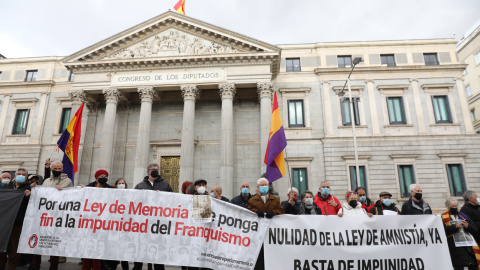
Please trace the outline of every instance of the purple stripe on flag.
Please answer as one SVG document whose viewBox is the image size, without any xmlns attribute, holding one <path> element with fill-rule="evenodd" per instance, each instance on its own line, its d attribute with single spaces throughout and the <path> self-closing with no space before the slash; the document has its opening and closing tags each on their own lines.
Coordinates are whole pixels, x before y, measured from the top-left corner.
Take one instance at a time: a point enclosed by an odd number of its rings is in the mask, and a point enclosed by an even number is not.
<svg viewBox="0 0 480 270">
<path fill-rule="evenodd" d="M 63 151 L 65 151 L 68 141 L 70 137 L 70 133 L 69 133 L 66 128 L 65 130 L 62 134 L 60 138 L 57 142 L 58 147 Z"/>
<path fill-rule="evenodd" d="M 278 179 L 283 177 L 282 173 L 280 171 L 275 162 L 272 162 L 271 164 L 266 167 L 266 177 L 268 180 L 270 184 Z"/>
<path fill-rule="evenodd" d="M 267 165 L 271 164 L 275 161 L 274 160 L 283 150 L 286 147 L 287 143 L 284 131 L 283 126 L 273 134 L 269 141 L 268 150 L 268 154 Z"/>
<path fill-rule="evenodd" d="M 74 167 L 67 155 L 64 155 L 62 162 L 63 164 L 63 173 L 67 174 L 70 179 L 72 180 L 72 184 L 74 184 Z"/>
</svg>

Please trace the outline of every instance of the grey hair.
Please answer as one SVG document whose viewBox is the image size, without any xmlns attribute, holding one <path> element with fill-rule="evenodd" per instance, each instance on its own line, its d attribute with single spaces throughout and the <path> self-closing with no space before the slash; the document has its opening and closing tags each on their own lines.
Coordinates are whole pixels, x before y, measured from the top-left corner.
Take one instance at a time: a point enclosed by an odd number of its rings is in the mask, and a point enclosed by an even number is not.
<svg viewBox="0 0 480 270">
<path fill-rule="evenodd" d="M 410 192 L 414 191 L 416 189 L 418 185 L 419 184 L 411 184 L 409 187 Z"/>
<path fill-rule="evenodd" d="M 161 167 L 156 163 L 152 163 L 147 166 L 147 171 L 151 169 L 151 168 L 156 166 L 157 167 Z"/>
<path fill-rule="evenodd" d="M 453 202 L 457 202 L 458 203 L 457 199 L 450 197 L 446 199 L 445 205 L 448 209 L 449 208 L 451 203 Z"/>
<path fill-rule="evenodd" d="M 463 197 L 466 204 L 468 200 L 473 197 L 473 196 L 475 192 L 471 190 L 467 190 L 463 195 Z"/>
<path fill-rule="evenodd" d="M 215 186 L 216 190 L 220 192 L 221 195 L 222 193 L 222 187 L 220 186 Z"/>
<path fill-rule="evenodd" d="M 293 191 L 297 193 L 298 195 L 298 189 L 294 187 L 292 187 L 287 190 L 287 194 L 290 194 L 291 191 Z"/>
<path fill-rule="evenodd" d="M 59 164 L 63 166 L 63 163 L 61 161 L 57 160 L 58 161 L 54 161 L 50 164 L 52 165 L 57 164 Z"/>
<path fill-rule="evenodd" d="M 269 182 L 268 179 L 264 178 L 261 178 L 257 180 L 257 186 L 258 186 L 262 183 L 260 182 L 264 180 L 267 181 L 267 184 Z"/>
<path fill-rule="evenodd" d="M 18 174 L 19 171 L 23 171 L 26 172 L 27 176 L 28 174 L 28 170 L 24 168 L 19 168 L 17 169 L 15 174 Z"/>
</svg>

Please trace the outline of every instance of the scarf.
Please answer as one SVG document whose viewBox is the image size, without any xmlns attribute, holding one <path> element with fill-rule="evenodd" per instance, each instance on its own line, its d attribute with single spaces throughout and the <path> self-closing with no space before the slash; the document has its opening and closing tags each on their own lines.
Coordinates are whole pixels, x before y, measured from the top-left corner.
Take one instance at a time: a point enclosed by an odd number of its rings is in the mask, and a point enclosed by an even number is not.
<svg viewBox="0 0 480 270">
<path fill-rule="evenodd" d="M 472 246 L 477 262 L 478 268 L 480 270 L 480 249 L 477 242 L 477 244 L 476 246 Z M 446 212 L 442 214 L 442 219 L 446 226 L 451 226 L 450 222 L 451 220 L 449 211 Z M 458 212 L 458 217 L 463 220 L 465 221 L 468 220 L 468 217 L 464 214 L 460 212 Z M 449 235 L 446 236 L 448 237 L 453 237 L 453 234 Z"/>
</svg>

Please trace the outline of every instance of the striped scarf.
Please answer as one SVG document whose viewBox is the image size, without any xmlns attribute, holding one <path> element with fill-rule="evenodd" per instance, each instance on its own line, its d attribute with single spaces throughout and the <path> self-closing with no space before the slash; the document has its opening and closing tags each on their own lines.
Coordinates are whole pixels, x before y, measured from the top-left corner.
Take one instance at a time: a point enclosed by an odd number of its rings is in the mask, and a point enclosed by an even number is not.
<svg viewBox="0 0 480 270">
<path fill-rule="evenodd" d="M 480 249 L 477 242 L 477 244 L 476 246 L 472 246 L 477 262 L 478 268 L 480 270 Z M 450 222 L 451 220 L 449 211 L 446 212 L 442 214 L 442 219 L 445 225 L 447 226 L 451 226 Z M 459 218 L 465 221 L 469 220 L 468 219 L 468 217 L 464 214 L 460 212 L 458 212 L 458 214 Z M 449 235 L 446 237 L 453 237 L 453 234 Z"/>
</svg>

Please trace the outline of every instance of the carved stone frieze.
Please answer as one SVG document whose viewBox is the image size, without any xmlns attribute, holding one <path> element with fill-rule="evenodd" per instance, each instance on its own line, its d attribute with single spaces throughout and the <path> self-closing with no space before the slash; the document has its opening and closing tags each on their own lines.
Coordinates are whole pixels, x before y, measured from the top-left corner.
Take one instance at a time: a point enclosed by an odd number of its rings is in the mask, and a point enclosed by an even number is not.
<svg viewBox="0 0 480 270">
<path fill-rule="evenodd" d="M 266 97 L 267 97 L 271 98 L 273 94 L 273 83 L 257 83 L 257 92 L 259 96 L 259 98 Z"/>
<path fill-rule="evenodd" d="M 184 100 L 195 100 L 198 94 L 198 89 L 197 85 L 191 84 L 187 84 L 189 85 L 180 85 L 181 91 L 182 96 Z"/>
<path fill-rule="evenodd" d="M 143 103 L 143 101 L 147 101 L 152 102 L 156 95 L 156 91 L 152 88 L 154 87 L 139 87 L 138 90 L 137 90 L 140 96 L 140 99 Z"/>
<path fill-rule="evenodd" d="M 127 48 L 119 50 L 105 56 L 101 59 L 123 59 L 149 57 L 157 57 L 173 55 L 192 55 L 215 54 L 233 53 L 240 52 L 240 50 L 229 45 L 221 44 L 195 36 L 173 29 L 168 32 L 166 31 Z"/>
<path fill-rule="evenodd" d="M 68 94 L 74 103 L 81 103 L 86 101 L 87 100 L 87 96 L 85 92 L 86 91 L 80 90 L 74 90 L 76 91 L 72 91 L 68 92 Z"/>
<path fill-rule="evenodd" d="M 119 98 L 122 96 L 121 92 L 117 89 L 119 88 L 114 88 L 110 87 L 112 88 L 106 88 L 102 90 L 103 93 L 105 97 L 106 102 L 111 102 L 118 103 Z"/>
<path fill-rule="evenodd" d="M 226 83 L 222 84 L 219 84 L 220 95 L 222 99 L 226 98 L 230 98 L 233 99 L 235 95 L 236 91 L 236 89 L 235 84 L 231 83 Z"/>
</svg>

